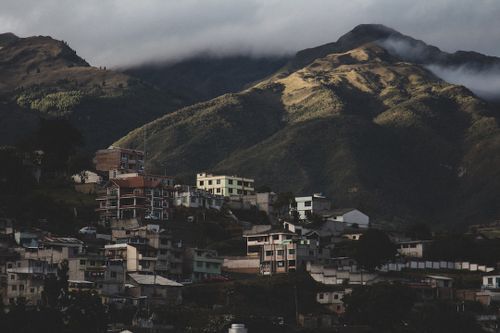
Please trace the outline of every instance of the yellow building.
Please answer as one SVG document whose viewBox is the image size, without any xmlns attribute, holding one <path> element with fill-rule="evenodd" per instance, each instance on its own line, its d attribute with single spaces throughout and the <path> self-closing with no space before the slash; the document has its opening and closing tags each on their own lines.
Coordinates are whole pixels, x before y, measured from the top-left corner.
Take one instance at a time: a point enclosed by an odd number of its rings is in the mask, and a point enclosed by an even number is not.
<svg viewBox="0 0 500 333">
<path fill-rule="evenodd" d="M 226 196 L 239 195 L 248 195 L 254 193 L 254 179 L 246 178 L 235 176 L 219 175 L 215 175 L 204 173 L 197 173 L 197 179 L 196 184 L 197 188 L 202 189 L 214 194 Z"/>
</svg>

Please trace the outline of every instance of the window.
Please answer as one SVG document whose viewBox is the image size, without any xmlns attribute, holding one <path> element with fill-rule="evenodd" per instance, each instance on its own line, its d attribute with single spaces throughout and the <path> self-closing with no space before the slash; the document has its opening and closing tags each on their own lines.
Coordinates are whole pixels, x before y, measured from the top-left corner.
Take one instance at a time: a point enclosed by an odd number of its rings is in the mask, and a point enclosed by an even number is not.
<svg viewBox="0 0 500 333">
<path fill-rule="evenodd" d="M 252 188 L 253 188 L 253 182 L 249 182 L 249 185 L 248 186 Z"/>
<path fill-rule="evenodd" d="M 221 191 L 220 187 L 219 189 L 218 187 L 216 190 L 216 193 L 220 193 Z"/>
<path fill-rule="evenodd" d="M 305 201 L 304 204 L 305 207 L 311 207 L 312 205 L 312 201 Z"/>
<path fill-rule="evenodd" d="M 284 261 L 277 261 L 277 267 L 284 267 Z"/>
<path fill-rule="evenodd" d="M 22 283 L 20 286 L 19 284 L 19 289 L 20 291 L 24 291 L 24 286 Z"/>
<path fill-rule="evenodd" d="M 323 293 L 319 293 L 319 299 L 324 299 L 324 294 Z"/>
<path fill-rule="evenodd" d="M 239 194 L 242 194 L 242 190 L 237 190 L 238 195 Z"/>
<path fill-rule="evenodd" d="M 296 264 L 295 260 L 290 260 L 289 263 L 290 268 L 291 267 L 296 265 Z"/>
<path fill-rule="evenodd" d="M 203 186 L 204 185 L 204 181 L 199 181 L 199 186 Z"/>
<path fill-rule="evenodd" d="M 21 267 L 21 262 L 18 262 L 17 265 L 18 268 Z"/>
<path fill-rule="evenodd" d="M 338 294 L 334 294 L 334 297 L 333 298 L 337 300 L 338 298 L 339 300 L 339 295 Z"/>
<path fill-rule="evenodd" d="M 30 293 L 34 293 L 35 292 L 35 288 L 30 288 Z"/>
<path fill-rule="evenodd" d="M 91 260 L 90 262 L 90 266 L 95 266 L 95 261 Z"/>
<path fill-rule="evenodd" d="M 242 181 L 237 181 L 237 185 L 240 186 L 242 185 Z"/>
<path fill-rule="evenodd" d="M 12 285 L 11 288 L 12 291 L 17 291 L 17 285 Z"/>
<path fill-rule="evenodd" d="M 212 180 L 208 180 L 208 185 L 212 185 Z"/>
<path fill-rule="evenodd" d="M 288 253 L 291 255 L 294 255 L 295 253 L 295 249 L 289 249 Z"/>
<path fill-rule="evenodd" d="M 275 240 L 279 240 L 279 235 L 272 235 L 272 239 Z"/>
<path fill-rule="evenodd" d="M 11 275 L 10 278 L 11 280 L 15 280 L 15 275 Z"/>
<path fill-rule="evenodd" d="M 231 193 L 233 193 L 233 189 L 231 188 L 228 189 L 229 193 L 233 194 Z"/>
<path fill-rule="evenodd" d="M 273 251 L 265 251 L 265 255 L 268 256 L 272 256 L 273 255 Z"/>
<path fill-rule="evenodd" d="M 243 190 L 243 194 L 246 195 L 249 193 L 245 190 L 244 192 Z"/>
<path fill-rule="evenodd" d="M 86 265 L 86 260 L 80 260 L 80 265 Z"/>
<path fill-rule="evenodd" d="M 245 187 L 248 187 L 249 185 L 249 183 L 247 182 L 245 182 L 243 183 Z"/>
<path fill-rule="evenodd" d="M 221 180 L 219 179 L 217 179 L 216 182 L 216 184 L 221 184 Z"/>
<path fill-rule="evenodd" d="M 231 179 L 229 179 L 228 182 L 229 185 L 233 185 L 233 180 Z"/>
<path fill-rule="evenodd" d="M 278 256 L 283 256 L 284 254 L 284 250 L 278 250 L 277 253 Z"/>
<path fill-rule="evenodd" d="M 12 263 L 9 263 L 7 266 L 7 268 L 12 268 Z"/>
</svg>

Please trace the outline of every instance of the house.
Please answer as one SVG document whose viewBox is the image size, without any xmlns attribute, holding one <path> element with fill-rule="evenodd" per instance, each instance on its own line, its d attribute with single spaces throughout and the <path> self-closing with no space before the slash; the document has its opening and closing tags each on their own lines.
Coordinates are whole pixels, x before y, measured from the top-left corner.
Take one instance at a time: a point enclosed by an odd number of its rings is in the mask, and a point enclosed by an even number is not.
<svg viewBox="0 0 500 333">
<path fill-rule="evenodd" d="M 276 220 L 277 216 L 276 217 L 277 213 L 274 208 L 274 204 L 277 199 L 277 194 L 273 192 L 267 192 L 263 193 L 259 193 L 249 194 L 241 196 L 230 196 L 229 200 L 227 203 L 230 209 L 250 209 L 254 208 L 258 210 L 266 213 L 268 217 L 272 220 Z"/>
<path fill-rule="evenodd" d="M 101 255 L 85 254 L 80 255 L 80 256 L 68 259 L 68 276 L 69 280 L 77 281 L 98 282 L 102 281 L 105 277 L 106 265 L 106 258 Z"/>
<path fill-rule="evenodd" d="M 59 237 L 46 235 L 37 240 L 38 247 L 29 247 L 25 248 L 24 257 L 28 259 L 42 259 L 49 262 L 56 263 L 77 257 L 84 252 L 84 243 L 79 239 L 71 237 Z"/>
<path fill-rule="evenodd" d="M 281 244 L 285 241 L 289 241 L 298 237 L 295 233 L 279 228 L 274 228 L 263 231 L 256 231 L 252 230 L 243 234 L 243 236 L 246 240 L 247 248 L 247 255 L 254 256 L 260 256 L 264 245 L 275 244 Z"/>
<path fill-rule="evenodd" d="M 328 307 L 328 309 L 340 315 L 345 312 L 345 308 L 343 300 L 344 296 L 352 292 L 351 287 L 346 289 L 329 290 L 317 292 L 316 297 L 317 302 Z"/>
<path fill-rule="evenodd" d="M 323 195 L 317 193 L 312 195 L 308 196 L 295 197 L 295 205 L 291 205 L 290 209 L 290 213 L 297 211 L 300 220 L 306 220 L 310 215 L 315 214 L 321 214 L 331 208 L 331 201 Z"/>
<path fill-rule="evenodd" d="M 199 281 L 221 278 L 221 272 L 224 259 L 218 256 L 216 251 L 212 250 L 195 248 L 187 248 L 185 252 L 184 271 L 184 275 L 193 281 Z"/>
<path fill-rule="evenodd" d="M 397 249 L 400 254 L 407 257 L 419 258 L 423 258 L 428 250 L 432 242 L 431 240 L 417 240 L 413 241 L 400 241 L 397 243 L 398 249 Z"/>
<path fill-rule="evenodd" d="M 101 222 L 108 222 L 116 220 L 154 221 L 161 221 L 169 219 L 171 212 L 172 187 L 173 181 L 170 177 L 146 175 L 141 175 L 129 177 L 112 179 L 107 182 L 101 195 L 96 198 L 99 205 L 97 211 Z"/>
<path fill-rule="evenodd" d="M 321 214 L 324 219 L 328 221 L 334 221 L 341 222 L 345 224 L 350 227 L 368 228 L 370 225 L 370 220 L 368 216 L 360 211 L 356 209 L 352 208 L 345 208 L 343 209 L 338 209 L 324 212 Z"/>
<path fill-rule="evenodd" d="M 116 178 L 117 175 L 128 173 L 137 173 L 141 174 L 144 173 L 144 151 L 127 149 L 111 146 L 107 149 L 103 149 L 97 151 L 93 160 L 96 170 L 102 174 L 106 174 L 110 179 Z"/>
<path fill-rule="evenodd" d="M 146 296 L 150 304 L 157 305 L 177 305 L 182 303 L 182 289 L 183 285 L 156 274 L 149 274 L 129 273 L 127 276 L 127 282 L 136 288 L 131 288 L 130 295 L 135 297 Z"/>
<path fill-rule="evenodd" d="M 496 271 L 493 271 L 483 275 L 482 280 L 482 289 L 488 290 L 489 289 L 500 289 L 500 272 Z"/>
<path fill-rule="evenodd" d="M 236 176 L 222 175 L 218 175 L 208 174 L 204 172 L 197 174 L 196 185 L 198 189 L 202 189 L 207 191 L 213 194 L 221 195 L 227 197 L 234 195 L 246 195 L 253 194 L 255 190 L 254 187 L 254 179 Z"/>
<path fill-rule="evenodd" d="M 354 230 L 350 229 L 352 230 L 347 230 L 342 233 L 342 238 L 353 241 L 358 241 L 363 236 L 364 232 L 363 230 L 356 229 Z"/>
<path fill-rule="evenodd" d="M 181 186 L 177 185 L 175 188 L 173 202 L 174 206 L 179 207 L 181 206 L 189 208 L 198 208 L 213 209 L 220 210 L 224 202 L 224 196 L 211 193 L 207 191 L 199 189 L 195 187 L 187 186 Z"/>
</svg>

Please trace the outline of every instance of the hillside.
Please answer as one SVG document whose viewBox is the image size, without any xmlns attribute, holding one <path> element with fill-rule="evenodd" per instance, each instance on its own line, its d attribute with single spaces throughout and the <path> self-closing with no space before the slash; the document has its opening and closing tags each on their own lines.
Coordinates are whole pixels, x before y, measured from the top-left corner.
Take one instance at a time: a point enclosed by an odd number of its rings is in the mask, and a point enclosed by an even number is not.
<svg viewBox="0 0 500 333">
<path fill-rule="evenodd" d="M 86 140 L 86 148 L 90 150 L 108 145 L 132 129 L 156 118 L 183 105 L 181 100 L 137 79 L 125 74 L 101 68 L 92 67 L 64 42 L 43 36 L 20 38 L 10 33 L 0 35 L 0 144 L 12 144 L 29 134 L 37 124 L 39 117 L 67 117 L 82 131 Z"/>
<path fill-rule="evenodd" d="M 407 221 L 444 222 L 459 224 L 497 219 L 500 215 L 497 204 L 500 193 L 500 133 L 496 116 L 489 106 L 462 86 L 449 85 L 418 64 L 387 50 L 380 41 L 388 33 L 399 34 L 385 27 L 364 25 L 356 28 L 332 44 L 300 52 L 285 68 L 272 77 L 238 93 L 225 95 L 209 101 L 178 110 L 131 132 L 114 144 L 126 147 L 142 147 L 144 134 L 147 138 L 147 161 L 149 170 L 164 170 L 192 183 L 194 173 L 201 170 L 235 173 L 255 177 L 258 184 L 272 186 L 276 191 L 323 192 L 333 198 L 336 206 L 356 206 L 380 220 L 391 222 Z"/>
<path fill-rule="evenodd" d="M 237 92 L 245 88 L 246 86 L 273 74 L 287 63 L 290 57 L 264 57 L 238 56 L 215 56 L 208 54 L 201 54 L 196 56 L 176 62 L 170 63 L 146 64 L 124 69 L 125 73 L 152 84 L 161 89 L 182 96 L 183 100 L 191 104 L 211 99 L 226 93 Z"/>
</svg>

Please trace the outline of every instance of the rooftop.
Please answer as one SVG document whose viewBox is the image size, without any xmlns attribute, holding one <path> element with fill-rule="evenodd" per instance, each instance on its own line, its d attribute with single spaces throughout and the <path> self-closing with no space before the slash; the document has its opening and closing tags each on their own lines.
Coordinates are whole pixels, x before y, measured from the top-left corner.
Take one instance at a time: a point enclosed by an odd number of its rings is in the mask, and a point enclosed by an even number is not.
<svg viewBox="0 0 500 333">
<path fill-rule="evenodd" d="M 156 285 L 165 286 L 178 287 L 182 287 L 183 285 L 174 281 L 170 280 L 159 275 L 151 275 L 135 273 L 130 273 L 127 275 L 137 283 L 141 285 Z"/>
</svg>

